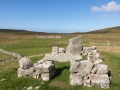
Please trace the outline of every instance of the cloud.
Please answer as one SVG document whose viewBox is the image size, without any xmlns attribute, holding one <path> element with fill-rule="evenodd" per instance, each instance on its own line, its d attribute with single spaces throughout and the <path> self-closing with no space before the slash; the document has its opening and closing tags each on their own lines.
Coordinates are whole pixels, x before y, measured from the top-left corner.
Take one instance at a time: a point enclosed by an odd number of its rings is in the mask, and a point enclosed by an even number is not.
<svg viewBox="0 0 120 90">
<path fill-rule="evenodd" d="M 109 2 L 107 5 L 103 5 L 100 7 L 96 6 L 92 6 L 91 9 L 92 11 L 97 12 L 105 11 L 108 12 L 116 11 L 120 11 L 120 4 L 115 3 L 117 2 L 111 1 L 113 2 Z"/>
</svg>

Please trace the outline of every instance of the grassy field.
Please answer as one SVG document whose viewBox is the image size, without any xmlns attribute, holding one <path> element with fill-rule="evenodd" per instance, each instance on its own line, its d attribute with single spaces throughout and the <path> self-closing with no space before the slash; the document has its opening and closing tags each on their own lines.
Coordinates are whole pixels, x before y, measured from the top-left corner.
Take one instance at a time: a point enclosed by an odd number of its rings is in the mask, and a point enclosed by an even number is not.
<svg viewBox="0 0 120 90">
<path fill-rule="evenodd" d="M 109 46 L 104 46 L 98 45 L 96 44 L 98 52 L 100 53 L 102 59 L 104 64 L 108 65 L 112 75 L 111 81 L 110 88 L 106 89 L 107 90 L 120 90 L 119 86 L 120 84 L 120 80 L 119 82 L 120 76 L 120 67 L 119 62 L 120 64 L 120 35 L 116 33 L 98 34 L 61 34 L 62 38 L 63 39 L 42 39 L 36 38 L 36 34 L 25 34 L 7 33 L 4 32 L 0 33 L 0 48 L 11 52 L 15 52 L 23 56 L 29 57 L 33 63 L 34 63 L 43 58 L 45 53 L 47 53 L 51 52 L 52 45 L 53 46 L 64 47 L 64 48 L 68 45 L 69 39 L 76 36 L 81 35 L 82 37 L 83 46 L 90 46 L 94 45 L 89 43 L 89 42 L 93 42 L 106 44 L 106 40 L 110 42 L 111 45 Z M 96 87 L 89 87 L 91 88 L 80 86 L 70 86 L 69 83 L 69 76 L 70 72 L 69 71 L 70 63 L 68 62 L 65 63 L 55 62 L 56 69 L 56 73 L 52 79 L 50 81 L 46 82 L 45 82 L 40 79 L 39 80 L 31 78 L 32 77 L 24 77 L 18 78 L 17 75 L 17 70 L 19 66 L 19 64 L 17 60 L 12 60 L 13 57 L 2 53 L 0 53 L 0 58 L 3 58 L 7 60 L 8 61 L 0 63 L 0 80 L 5 79 L 4 81 L 0 81 L 0 90 L 25 90 L 30 86 L 32 86 L 34 90 L 36 86 L 40 86 L 40 89 L 38 90 L 102 90 Z"/>
</svg>

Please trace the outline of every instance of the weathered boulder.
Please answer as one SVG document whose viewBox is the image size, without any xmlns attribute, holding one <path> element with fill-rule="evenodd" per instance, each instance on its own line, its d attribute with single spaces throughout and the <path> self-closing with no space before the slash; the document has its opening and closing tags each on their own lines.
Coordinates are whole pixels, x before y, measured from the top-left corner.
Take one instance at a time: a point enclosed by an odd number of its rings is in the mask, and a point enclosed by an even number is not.
<svg viewBox="0 0 120 90">
<path fill-rule="evenodd" d="M 45 81 L 49 81 L 51 78 L 55 73 L 55 69 L 50 72 L 48 73 L 42 73 L 41 75 L 41 79 Z"/>
<path fill-rule="evenodd" d="M 52 60 L 46 60 L 45 59 L 44 64 L 47 64 L 51 66 L 55 66 L 54 63 L 54 61 Z"/>
<path fill-rule="evenodd" d="M 93 63 L 89 62 L 91 61 L 86 60 L 82 60 L 81 62 L 80 60 L 80 67 L 84 72 L 85 73 L 87 74 L 85 75 L 89 75 L 93 67 Z M 81 70 L 78 71 L 81 72 Z"/>
<path fill-rule="evenodd" d="M 102 60 L 100 59 L 96 59 L 96 62 L 95 60 L 94 65 L 96 65 L 102 63 Z"/>
<path fill-rule="evenodd" d="M 74 74 L 70 74 L 70 85 L 74 85 L 72 86 L 78 85 L 82 85 L 83 83 L 83 77 L 80 77 L 82 76 L 78 74 L 80 73 L 72 73 Z"/>
<path fill-rule="evenodd" d="M 17 73 L 18 73 L 18 77 L 27 76 L 29 76 L 33 74 L 34 68 L 32 66 L 30 69 L 26 69 L 18 68 Z"/>
<path fill-rule="evenodd" d="M 32 65 L 32 64 L 30 59 L 25 57 L 24 57 L 20 59 L 19 62 L 20 68 L 24 69 L 28 69 L 33 66 Z"/>
<path fill-rule="evenodd" d="M 81 54 L 82 44 L 82 40 L 81 36 L 76 37 L 71 39 L 69 39 L 69 43 L 66 49 L 66 53 L 71 53 L 73 55 L 80 55 Z"/>
<path fill-rule="evenodd" d="M 99 87 L 102 88 L 109 88 L 109 84 L 110 82 L 109 78 L 107 74 L 100 75 L 96 74 L 91 74 L 90 73 L 89 78 L 91 82 L 91 85 L 94 86 L 94 85 Z"/>
<path fill-rule="evenodd" d="M 104 74 L 108 74 L 108 66 L 103 64 L 98 64 L 97 67 L 98 67 L 97 74 L 101 75 Z"/>
<path fill-rule="evenodd" d="M 65 53 L 66 50 L 65 49 L 60 47 L 59 49 L 59 53 Z"/>
<path fill-rule="evenodd" d="M 91 52 L 91 49 L 88 47 L 83 47 L 82 51 L 82 55 L 86 55 Z"/>
<path fill-rule="evenodd" d="M 92 69 L 91 73 L 93 74 L 97 74 L 101 75 L 104 74 L 108 74 L 108 70 L 109 72 L 108 67 L 109 66 L 102 64 L 98 64 Z"/>
<path fill-rule="evenodd" d="M 80 65 L 80 62 L 78 60 L 74 60 L 69 63 L 71 64 L 70 71 L 72 73 L 77 73 L 79 69 Z"/>
<path fill-rule="evenodd" d="M 88 53 L 88 57 L 87 55 L 88 60 L 92 62 L 93 64 L 97 59 L 101 58 L 100 57 L 99 53 L 95 53 L 92 52 Z"/>
</svg>

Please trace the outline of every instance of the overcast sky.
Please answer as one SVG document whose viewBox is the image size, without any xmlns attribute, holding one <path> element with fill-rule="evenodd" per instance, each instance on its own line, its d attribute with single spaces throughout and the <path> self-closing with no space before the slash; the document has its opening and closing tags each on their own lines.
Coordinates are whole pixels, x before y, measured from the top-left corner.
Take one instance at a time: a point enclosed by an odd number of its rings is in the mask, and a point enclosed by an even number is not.
<svg viewBox="0 0 120 90">
<path fill-rule="evenodd" d="M 118 26 L 120 26 L 120 0 L 76 0 L 0 0 L 0 28 L 19 29 L 23 29 L 35 31 L 46 32 L 62 32 L 60 33 L 69 32 L 75 32 L 79 31 L 80 32 L 84 32 L 94 30 L 111 27 Z"/>
</svg>

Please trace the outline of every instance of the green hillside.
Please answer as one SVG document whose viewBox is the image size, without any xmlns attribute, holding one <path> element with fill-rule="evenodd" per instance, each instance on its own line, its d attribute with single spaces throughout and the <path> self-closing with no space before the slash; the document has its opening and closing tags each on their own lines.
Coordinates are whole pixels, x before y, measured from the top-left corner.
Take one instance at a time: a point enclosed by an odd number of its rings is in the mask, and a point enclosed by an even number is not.
<svg viewBox="0 0 120 90">
<path fill-rule="evenodd" d="M 120 33 L 120 26 L 116 26 L 118 27 L 112 27 L 103 29 L 91 31 L 86 33 Z"/>
</svg>

